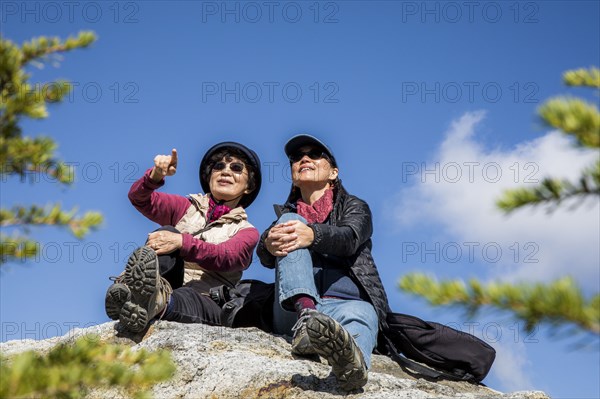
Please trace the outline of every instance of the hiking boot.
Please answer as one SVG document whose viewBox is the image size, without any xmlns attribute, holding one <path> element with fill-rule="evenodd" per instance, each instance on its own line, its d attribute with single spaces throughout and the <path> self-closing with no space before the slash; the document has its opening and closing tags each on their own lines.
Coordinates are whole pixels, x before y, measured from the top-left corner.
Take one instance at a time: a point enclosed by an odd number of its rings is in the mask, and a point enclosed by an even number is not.
<svg viewBox="0 0 600 399">
<path fill-rule="evenodd" d="M 306 328 L 306 321 L 310 318 L 312 313 L 318 313 L 316 310 L 307 308 L 303 309 L 298 320 L 292 328 L 293 334 L 291 354 L 306 357 L 313 357 L 317 354 L 310 341 Z"/>
<path fill-rule="evenodd" d="M 155 252 L 148 247 L 140 247 L 134 251 L 128 260 L 124 274 L 123 279 L 124 284 L 128 287 L 131 293 L 131 299 L 126 301 L 121 310 L 119 317 L 120 323 L 128 330 L 135 333 L 143 330 L 151 320 L 158 316 L 165 310 L 170 298 L 172 291 L 170 284 L 165 279 L 160 276 L 158 259 Z"/>
<path fill-rule="evenodd" d="M 113 320 L 118 320 L 121 312 L 121 310 L 125 303 L 131 299 L 131 292 L 127 286 L 123 282 L 123 273 L 117 277 L 110 277 L 110 279 L 115 282 L 107 289 L 105 300 L 105 310 L 108 317 Z"/>
<path fill-rule="evenodd" d="M 306 323 L 306 331 L 312 346 L 318 355 L 326 359 L 332 367 L 332 372 L 336 377 L 342 389 L 346 391 L 351 391 L 360 388 L 366 384 L 368 379 L 368 374 L 365 362 L 361 351 L 356 344 L 353 338 L 339 323 L 328 316 L 318 312 L 310 313 Z"/>
</svg>

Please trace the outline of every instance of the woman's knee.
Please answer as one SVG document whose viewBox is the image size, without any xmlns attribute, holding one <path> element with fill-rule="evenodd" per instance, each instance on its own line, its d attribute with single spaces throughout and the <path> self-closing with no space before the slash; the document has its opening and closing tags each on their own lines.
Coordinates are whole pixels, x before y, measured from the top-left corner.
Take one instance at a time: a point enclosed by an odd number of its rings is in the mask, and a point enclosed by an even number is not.
<svg viewBox="0 0 600 399">
<path fill-rule="evenodd" d="M 342 322 L 357 322 L 376 329 L 378 325 L 378 317 L 374 307 L 369 302 L 357 300 L 352 300 L 350 301 L 346 301 L 342 304 L 338 305 L 337 313 Z"/>
<path fill-rule="evenodd" d="M 278 220 L 278 224 L 284 223 L 289 221 L 298 220 L 306 224 L 307 223 L 306 219 L 296 213 L 290 212 L 283 214 Z"/>
</svg>

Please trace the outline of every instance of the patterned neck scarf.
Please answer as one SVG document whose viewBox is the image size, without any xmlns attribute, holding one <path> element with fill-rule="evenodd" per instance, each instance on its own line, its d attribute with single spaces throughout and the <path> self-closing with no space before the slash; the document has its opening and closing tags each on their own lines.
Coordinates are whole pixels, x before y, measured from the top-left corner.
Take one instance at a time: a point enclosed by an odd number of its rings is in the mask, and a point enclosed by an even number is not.
<svg viewBox="0 0 600 399">
<path fill-rule="evenodd" d="M 226 205 L 222 204 L 216 202 L 211 195 L 209 198 L 209 206 L 207 216 L 208 214 L 208 224 L 218 219 L 222 216 L 230 212 L 231 208 Z"/>
<path fill-rule="evenodd" d="M 297 201 L 296 205 L 298 214 L 306 219 L 309 224 L 314 223 L 322 223 L 326 220 L 333 208 L 333 198 L 334 194 L 332 189 L 327 189 L 324 193 L 312 206 L 307 204 L 300 197 Z"/>
</svg>

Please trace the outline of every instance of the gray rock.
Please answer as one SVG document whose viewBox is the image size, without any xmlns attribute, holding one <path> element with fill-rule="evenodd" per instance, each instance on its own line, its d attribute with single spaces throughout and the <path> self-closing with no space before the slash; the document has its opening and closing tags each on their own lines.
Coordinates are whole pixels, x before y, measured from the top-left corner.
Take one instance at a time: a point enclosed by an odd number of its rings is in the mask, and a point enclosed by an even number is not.
<svg viewBox="0 0 600 399">
<path fill-rule="evenodd" d="M 212 398 L 217 399 L 257 398 L 316 399 L 335 398 L 396 399 L 406 398 L 417 399 L 450 398 L 544 399 L 549 397 L 541 392 L 532 391 L 504 394 L 488 388 L 463 382 L 444 381 L 432 382 L 415 378 L 403 371 L 397 364 L 387 357 L 374 355 L 368 383 L 361 392 L 347 393 L 338 389 L 336 381 L 326 363 L 291 357 L 289 341 L 282 337 L 268 334 L 256 329 L 234 329 L 196 324 L 184 324 L 161 321 L 152 326 L 145 336 L 129 336 L 118 329 L 118 323 L 112 322 L 84 329 L 77 329 L 65 336 L 41 341 L 28 340 L 12 341 L 0 344 L 0 353 L 8 356 L 27 350 L 45 352 L 59 343 L 69 343 L 86 334 L 96 334 L 104 341 L 112 343 L 125 343 L 137 348 L 145 348 L 149 350 L 169 349 L 177 366 L 176 375 L 168 382 L 156 385 L 153 390 L 155 398 Z M 89 393 L 88 398 L 104 399 L 124 396 L 117 390 L 96 390 Z"/>
</svg>

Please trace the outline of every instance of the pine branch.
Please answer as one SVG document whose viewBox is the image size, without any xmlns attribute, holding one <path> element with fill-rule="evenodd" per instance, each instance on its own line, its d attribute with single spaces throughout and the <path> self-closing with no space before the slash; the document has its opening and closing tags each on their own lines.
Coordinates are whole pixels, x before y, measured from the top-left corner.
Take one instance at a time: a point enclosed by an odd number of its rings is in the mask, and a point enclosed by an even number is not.
<svg viewBox="0 0 600 399">
<path fill-rule="evenodd" d="M 81 217 L 76 217 L 77 207 L 68 212 L 62 211 L 60 205 L 55 205 L 42 208 L 34 205 L 28 208 L 20 206 L 13 207 L 11 210 L 4 209 L 0 209 L 0 227 L 7 227 L 42 225 L 67 226 L 77 238 L 82 238 L 88 233 L 90 229 L 95 229 L 102 223 L 103 219 L 102 214 L 95 212 L 87 212 Z"/>
<path fill-rule="evenodd" d="M 34 38 L 29 42 L 23 43 L 22 50 L 23 55 L 19 67 L 22 68 L 28 63 L 35 59 L 45 57 L 51 54 L 69 51 L 78 48 L 85 48 L 92 44 L 97 39 L 94 33 L 90 31 L 82 31 L 75 37 L 70 36 L 63 42 L 57 37 L 53 37 L 49 38 L 45 37 Z"/>
<path fill-rule="evenodd" d="M 600 69 L 593 67 L 588 69 L 580 68 L 582 69 L 567 71 L 563 76 L 563 80 L 566 85 L 573 86 L 580 86 L 596 88 L 600 88 Z"/>
<path fill-rule="evenodd" d="M 0 398 L 46 398 L 50 397 L 75 398 L 84 398 L 91 388 L 122 388 L 130 395 L 137 397 L 149 397 L 149 390 L 154 384 L 171 379 L 175 371 L 175 366 L 168 351 L 149 352 L 144 349 L 136 351 L 127 346 L 103 343 L 98 337 L 87 336 L 80 338 L 71 345 L 65 344 L 55 347 L 46 356 L 32 351 L 22 353 L 10 358 L 0 357 Z"/>
<path fill-rule="evenodd" d="M 34 119 L 43 119 L 48 117 L 46 103 L 57 103 L 62 101 L 72 90 L 72 85 L 63 79 L 43 84 L 38 83 L 33 86 L 24 81 L 14 84 L 8 84 L 3 88 L 0 99 L 0 110 L 2 110 L 2 114 L 0 118 L 0 126 L 2 129 L 1 137 L 16 137 L 4 132 L 9 129 L 11 124 L 17 124 L 21 117 L 25 116 Z"/>
<path fill-rule="evenodd" d="M 534 187 L 510 189 L 503 192 L 502 196 L 496 202 L 497 207 L 507 213 L 528 205 L 537 205 L 545 203 L 557 206 L 562 202 L 568 199 L 576 197 L 583 197 L 593 195 L 600 196 L 600 159 L 594 166 L 583 171 L 581 176 L 578 182 L 574 183 L 565 180 L 545 179 L 538 185 Z"/>
<path fill-rule="evenodd" d="M 23 261 L 32 258 L 38 255 L 39 251 L 39 243 L 24 237 L 15 236 L 14 238 L 0 233 L 0 266 L 5 263 L 22 260 Z"/>
<path fill-rule="evenodd" d="M 45 174 L 53 180 L 65 184 L 69 184 L 73 182 L 74 178 L 74 170 L 66 164 L 54 157 L 54 152 L 56 148 L 56 144 L 51 138 L 45 137 L 38 137 L 34 138 L 24 137 L 7 138 L 0 137 L 0 176 L 16 174 L 24 178 L 27 174 L 34 173 Z"/>
<path fill-rule="evenodd" d="M 575 137 L 579 145 L 594 148 L 600 148 L 600 113 L 595 105 L 591 104 L 579 99 L 566 97 L 560 97 L 548 101 L 540 107 L 539 112 L 540 116 L 545 123 L 552 127 L 559 129 L 565 133 Z"/>
<path fill-rule="evenodd" d="M 404 291 L 425 298 L 432 306 L 451 305 L 462 308 L 473 314 L 487 306 L 510 312 L 516 318 L 525 322 L 525 328 L 529 333 L 538 325 L 542 323 L 548 323 L 554 326 L 561 325 L 566 323 L 576 325 L 578 329 L 600 335 L 600 295 L 596 294 L 592 299 L 586 300 L 583 296 L 580 289 L 571 278 L 562 278 L 547 285 L 541 284 L 525 284 L 492 283 L 485 286 L 475 279 L 471 280 L 467 283 L 457 280 L 439 281 L 423 274 L 414 273 L 403 276 L 398 286 Z"/>
</svg>

